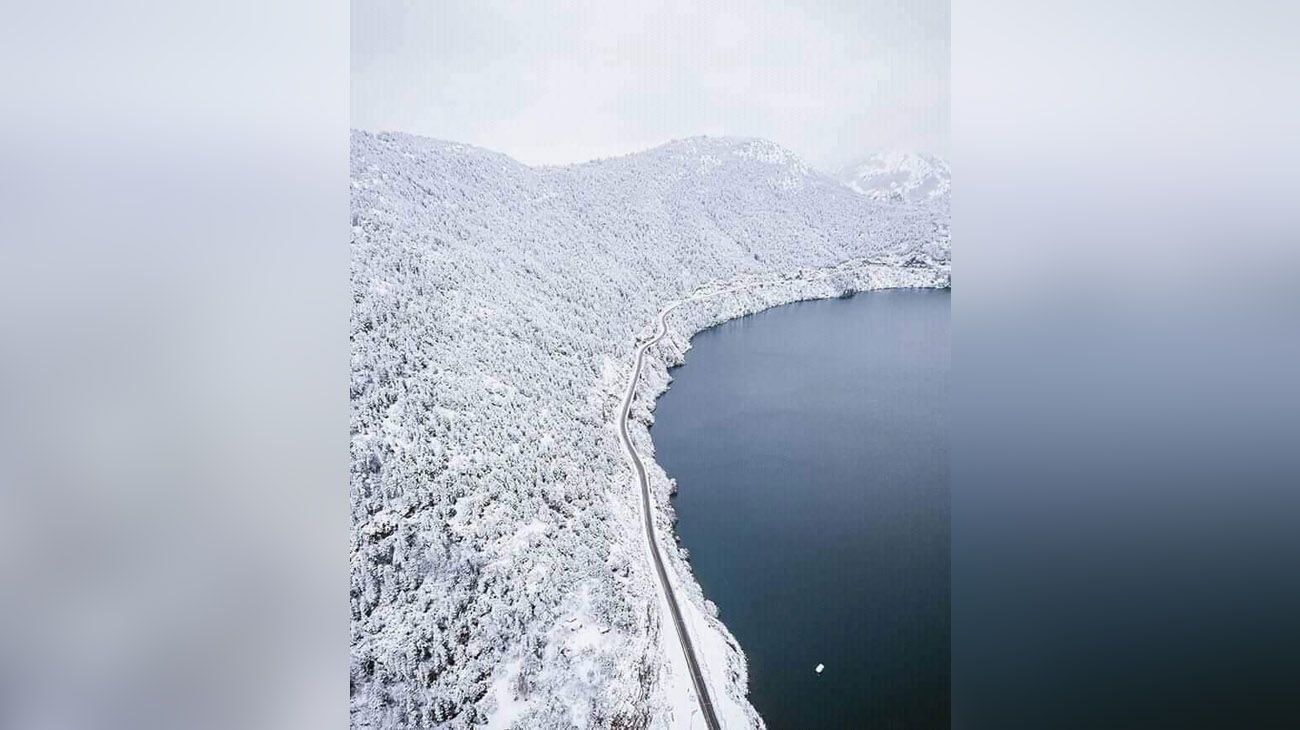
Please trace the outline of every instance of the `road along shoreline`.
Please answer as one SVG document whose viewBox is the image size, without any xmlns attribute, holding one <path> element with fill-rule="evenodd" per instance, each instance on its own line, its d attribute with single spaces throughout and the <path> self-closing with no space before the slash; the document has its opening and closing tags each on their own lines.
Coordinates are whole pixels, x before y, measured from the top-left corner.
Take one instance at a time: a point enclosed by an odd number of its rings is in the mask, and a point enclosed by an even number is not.
<svg viewBox="0 0 1300 730">
<path fill-rule="evenodd" d="M 661 340 L 667 332 L 666 316 L 678 305 L 674 304 L 660 311 L 655 333 L 639 345 L 632 373 L 621 409 L 619 419 L 620 440 L 632 463 L 637 477 L 640 492 L 643 523 L 651 556 L 657 575 L 660 588 L 667 602 L 695 692 L 696 699 L 706 724 L 711 730 L 717 730 L 721 728 L 687 628 L 671 583 L 668 578 L 654 529 L 649 486 L 643 462 L 631 442 L 627 429 L 628 416 L 635 393 L 646 350 Z"/>
<path fill-rule="evenodd" d="M 657 313 L 651 332 L 636 339 L 633 367 L 622 396 L 618 414 L 618 438 L 637 480 L 638 502 L 645 545 L 672 623 L 680 654 L 690 675 L 693 698 L 707 727 L 714 729 L 722 727 L 715 698 L 731 689 L 742 704 L 746 687 L 717 687 L 718 682 L 728 683 L 726 677 L 716 678 L 712 687 L 700 649 L 701 636 L 692 637 L 689 624 L 704 633 L 716 632 L 729 636 L 717 618 L 703 612 L 709 626 L 701 627 L 684 615 L 682 605 L 701 612 L 688 595 L 681 595 L 670 578 L 672 550 L 667 561 L 654 524 L 655 514 L 646 463 L 633 445 L 629 430 L 630 414 L 649 351 L 669 334 L 667 317 L 683 305 L 707 302 L 725 294 L 746 292 L 752 296 L 724 305 L 720 303 L 716 311 L 693 312 L 686 328 L 690 334 L 737 317 L 795 301 L 832 298 L 843 293 L 891 288 L 944 287 L 949 285 L 948 262 L 887 257 L 849 261 L 832 268 L 800 270 L 784 276 L 700 287 L 687 297 L 667 305 Z M 678 556 L 678 584 L 700 594 L 689 569 Z M 665 370 L 671 363 L 651 356 L 649 361 Z M 659 391 L 648 394 L 652 399 L 667 388 L 666 380 Z M 762 724 L 751 708 L 747 709 L 757 723 Z"/>
</svg>

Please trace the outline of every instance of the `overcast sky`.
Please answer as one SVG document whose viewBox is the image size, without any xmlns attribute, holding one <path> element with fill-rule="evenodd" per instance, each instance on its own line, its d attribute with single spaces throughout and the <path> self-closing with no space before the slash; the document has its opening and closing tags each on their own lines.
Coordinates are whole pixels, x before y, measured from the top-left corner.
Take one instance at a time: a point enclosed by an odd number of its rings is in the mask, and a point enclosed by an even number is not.
<svg viewBox="0 0 1300 730">
<path fill-rule="evenodd" d="M 948 154 L 949 15 L 948 0 L 832 0 L 799 4 L 766 0 L 669 2 L 503 2 L 495 0 L 352 0 L 351 125 L 361 129 L 403 131 L 488 147 L 534 165 L 573 162 L 643 150 L 671 139 L 703 134 L 767 137 L 794 150 L 810 163 L 831 171 L 875 150 L 902 149 Z"/>
</svg>

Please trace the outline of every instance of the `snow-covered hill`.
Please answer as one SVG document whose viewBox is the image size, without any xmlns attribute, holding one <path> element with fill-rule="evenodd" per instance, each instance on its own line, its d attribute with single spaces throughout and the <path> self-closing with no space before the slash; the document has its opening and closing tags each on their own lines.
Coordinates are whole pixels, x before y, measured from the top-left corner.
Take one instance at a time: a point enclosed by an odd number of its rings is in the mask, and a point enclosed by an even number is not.
<svg viewBox="0 0 1300 730">
<path fill-rule="evenodd" d="M 684 727 L 692 711 L 644 547 L 634 483 L 614 426 L 636 336 L 647 331 L 658 308 L 699 288 L 776 276 L 786 283 L 724 294 L 674 312 L 669 336 L 648 353 L 629 431 L 640 453 L 654 453 L 647 431 L 654 397 L 668 385 L 667 366 L 683 357 L 691 333 L 716 322 L 794 299 L 834 296 L 847 289 L 947 283 L 947 210 L 877 204 L 806 166 L 782 147 L 760 140 L 698 138 L 674 142 L 639 154 L 565 167 L 533 168 L 480 148 L 402 135 L 355 132 L 352 139 L 352 631 L 351 702 L 354 727 Z M 682 556 L 669 544 L 666 556 L 694 617 L 716 702 L 729 727 L 761 724 L 745 698 L 744 657 L 703 598 Z M 647 462 L 662 534 L 671 534 L 670 483 L 657 463 Z M 829 277 L 812 271 L 866 256 L 882 257 L 877 264 L 844 266 Z"/>
<path fill-rule="evenodd" d="M 902 202 L 921 202 L 944 198 L 950 193 L 950 171 L 946 161 L 932 155 L 910 152 L 886 152 L 873 154 L 859 162 L 843 169 L 837 176 L 839 180 L 857 192 L 876 200 Z"/>
</svg>

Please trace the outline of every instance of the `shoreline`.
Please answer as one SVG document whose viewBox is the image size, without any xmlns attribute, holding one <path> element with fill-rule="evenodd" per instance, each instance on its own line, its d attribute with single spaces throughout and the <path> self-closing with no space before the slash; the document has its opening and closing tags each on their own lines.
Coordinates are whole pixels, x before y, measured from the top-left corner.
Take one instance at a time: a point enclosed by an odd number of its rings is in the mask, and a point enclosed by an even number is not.
<svg viewBox="0 0 1300 730">
<path fill-rule="evenodd" d="M 782 305 L 804 301 L 828 299 L 870 291 L 900 288 L 950 288 L 950 262 L 915 256 L 851 259 L 834 267 L 798 270 L 774 279 L 770 275 L 709 284 L 664 307 L 654 319 L 666 323 L 662 337 L 646 348 L 636 382 L 631 385 L 633 407 L 627 411 L 628 446 L 635 448 L 643 461 L 650 493 L 655 537 L 699 660 L 709 694 L 725 727 L 765 727 L 762 719 L 748 701 L 748 664 L 742 648 L 718 616 L 717 607 L 704 595 L 675 532 L 676 515 L 671 499 L 676 487 L 655 458 L 653 439 L 649 433 L 658 399 L 671 385 L 669 370 L 684 363 L 693 336 L 719 324 Z M 695 704 L 688 678 L 683 676 L 686 659 L 674 632 L 656 631 L 661 658 L 663 708 L 672 720 L 679 716 L 693 718 L 690 707 Z M 636 342 L 643 342 L 655 333 L 654 324 L 648 335 L 644 329 Z M 659 590 L 661 612 L 668 603 Z M 649 559 L 649 545 L 643 547 Z"/>
</svg>

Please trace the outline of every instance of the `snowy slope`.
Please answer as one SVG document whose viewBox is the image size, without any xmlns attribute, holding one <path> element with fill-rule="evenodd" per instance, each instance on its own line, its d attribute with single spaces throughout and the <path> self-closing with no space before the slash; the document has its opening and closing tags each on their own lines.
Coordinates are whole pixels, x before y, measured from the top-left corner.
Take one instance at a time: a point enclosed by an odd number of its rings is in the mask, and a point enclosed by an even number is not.
<svg viewBox="0 0 1300 730">
<path fill-rule="evenodd" d="M 670 336 L 647 357 L 630 431 L 640 453 L 654 454 L 647 430 L 654 396 L 668 385 L 667 365 L 681 358 L 694 331 L 730 317 L 799 298 L 833 296 L 847 289 L 947 282 L 947 213 L 925 207 L 879 205 L 807 167 L 787 151 L 765 140 L 694 138 L 633 155 L 560 168 L 532 168 L 483 149 L 409 136 L 355 132 L 352 139 L 352 625 L 351 702 L 354 727 L 676 727 L 689 725 L 692 709 L 644 549 L 634 483 L 613 428 L 637 335 L 646 331 L 659 308 L 703 286 L 782 276 L 781 285 L 726 293 L 675 312 Z M 729 726 L 760 724 L 746 700 L 744 657 L 702 596 L 683 558 L 670 544 L 668 557 L 708 665 L 712 690 Z M 662 534 L 671 534 L 670 483 L 656 463 L 647 462 Z M 870 254 L 888 257 L 874 266 L 851 265 L 828 276 L 819 269 Z"/>
<path fill-rule="evenodd" d="M 875 200 L 913 203 L 933 200 L 946 197 L 950 191 L 950 172 L 947 162 L 935 156 L 910 152 L 886 152 L 871 155 L 859 162 L 843 169 L 837 176 L 839 180 L 857 192 Z"/>
</svg>

